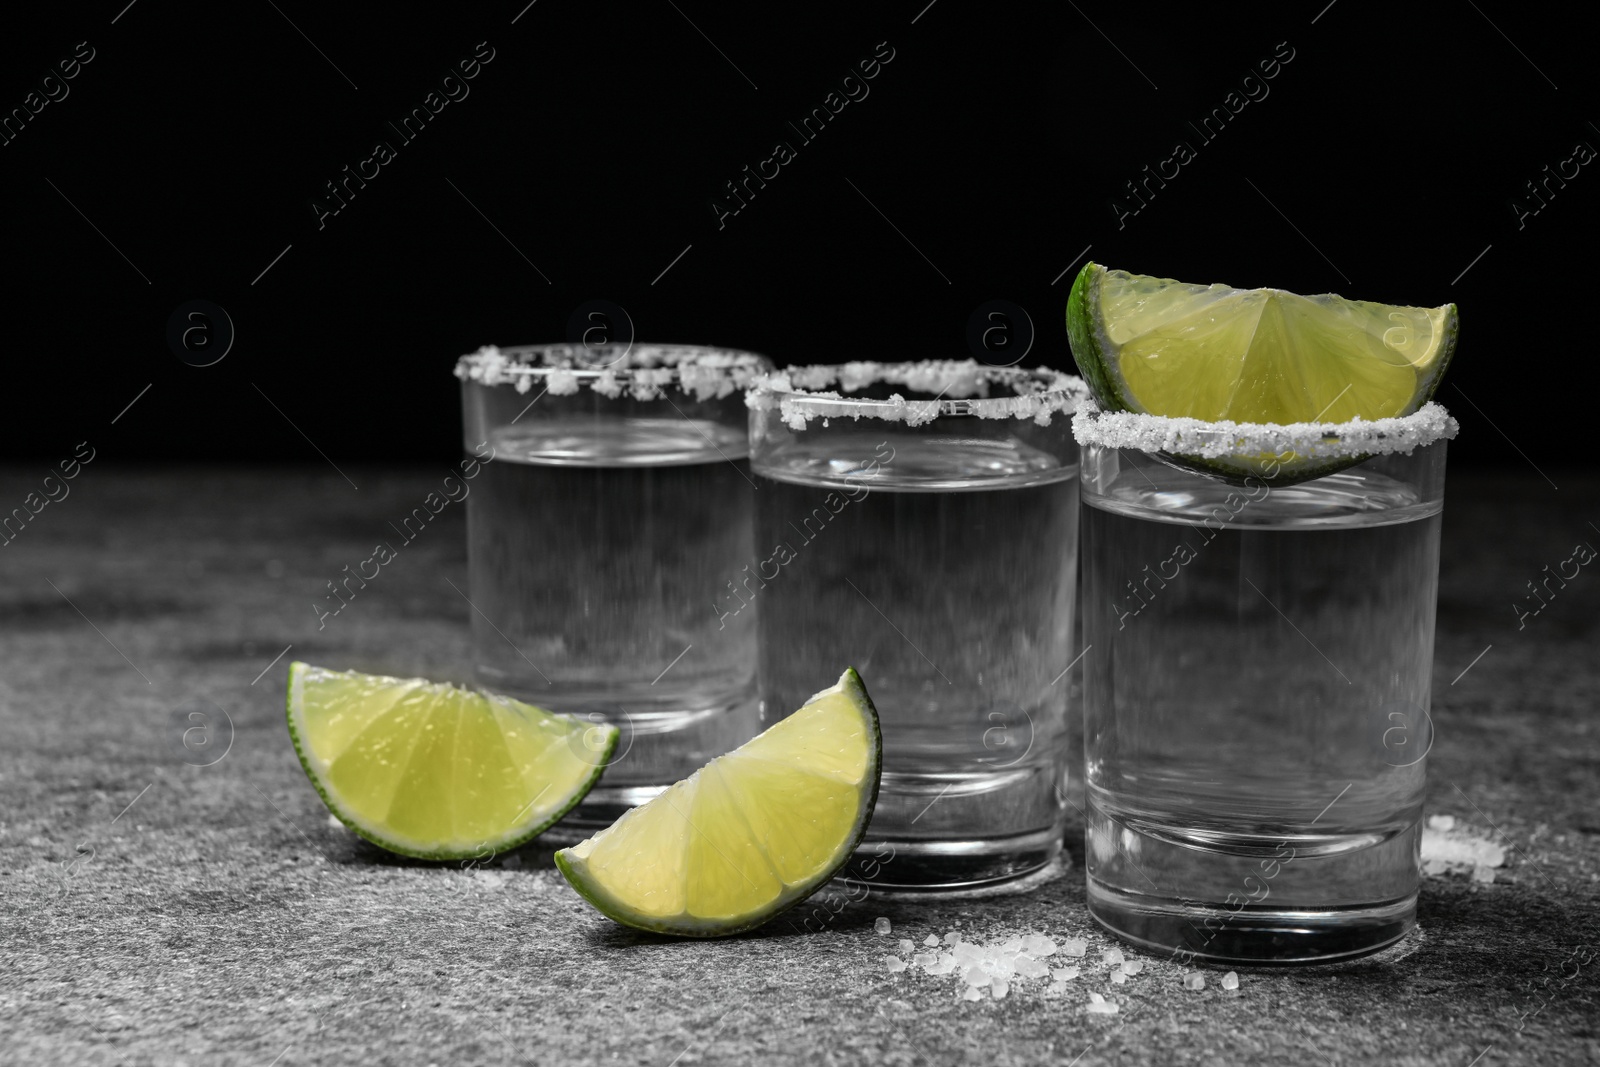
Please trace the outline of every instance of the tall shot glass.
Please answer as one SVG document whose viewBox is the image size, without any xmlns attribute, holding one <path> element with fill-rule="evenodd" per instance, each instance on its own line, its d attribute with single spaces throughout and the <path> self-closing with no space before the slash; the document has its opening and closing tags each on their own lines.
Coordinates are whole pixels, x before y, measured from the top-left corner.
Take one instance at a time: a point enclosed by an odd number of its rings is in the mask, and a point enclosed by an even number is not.
<svg viewBox="0 0 1600 1067">
<path fill-rule="evenodd" d="M 1083 454 L 1082 537 L 1087 818 L 1086 869 L 1089 910 L 1101 924 L 1135 944 L 1189 958 L 1250 963 L 1311 962 L 1361 955 L 1397 941 L 1414 922 L 1426 757 L 1433 736 L 1429 708 L 1446 444 L 1457 424 L 1435 403 L 1406 418 L 1324 425 L 1248 425 L 1097 411 L 1091 402 L 1074 419 Z M 1229 479 L 1191 469 L 1231 470 Z"/>
<path fill-rule="evenodd" d="M 471 614 L 478 678 L 486 686 L 546 708 L 620 726 L 622 734 L 601 783 L 550 833 L 559 839 L 584 836 L 757 733 L 754 612 L 722 621 L 705 609 L 728 560 L 750 554 L 753 506 L 743 388 L 771 362 L 751 353 L 684 345 L 489 347 L 459 359 L 465 448 L 484 465 L 467 503 Z"/>
<path fill-rule="evenodd" d="M 1062 848 L 1067 688 L 1061 676 L 1077 652 L 1072 646 L 1078 458 L 1068 415 L 1084 391 L 1080 380 L 1049 370 L 1000 369 L 964 361 L 795 367 L 758 381 L 750 393 L 752 468 L 758 480 L 756 558 L 736 570 L 723 600 L 724 609 L 759 606 L 761 709 L 765 724 L 797 708 L 848 665 L 858 668 L 880 714 L 883 748 L 881 787 L 866 839 L 844 876 L 894 890 L 952 890 L 1005 882 L 1047 865 Z"/>
</svg>

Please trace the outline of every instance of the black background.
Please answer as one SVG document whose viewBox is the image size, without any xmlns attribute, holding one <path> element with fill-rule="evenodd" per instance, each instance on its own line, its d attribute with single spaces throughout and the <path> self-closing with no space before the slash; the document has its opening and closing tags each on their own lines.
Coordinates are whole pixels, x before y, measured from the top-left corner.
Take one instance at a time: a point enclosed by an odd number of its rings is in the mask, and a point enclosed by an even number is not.
<svg viewBox="0 0 1600 1067">
<path fill-rule="evenodd" d="M 253 0 L 234 5 L 116 0 L 32 13 L 0 35 L 0 111 L 20 106 L 39 78 L 86 40 L 96 56 L 0 153 L 7 267 L 3 457 L 55 461 L 87 438 L 112 462 L 136 460 L 414 460 L 453 456 L 460 431 L 452 359 L 480 345 L 564 340 L 572 309 L 597 297 L 627 308 L 640 339 L 745 346 L 785 363 L 967 355 L 967 317 L 988 299 L 1009 299 L 1029 311 L 1038 335 L 1026 362 L 1071 367 L 1062 309 L 1082 256 L 1141 273 L 1462 309 L 1463 338 L 1440 398 L 1464 424 L 1453 462 L 1556 469 L 1581 463 L 1590 398 L 1590 257 L 1600 179 L 1587 165 L 1520 227 L 1510 201 L 1583 142 L 1600 147 L 1590 38 L 1548 11 L 1505 3 L 1228 5 L 990 4 L 945 0 L 859 5 L 712 5 L 701 0 L 388 6 Z M 225 307 L 237 332 L 228 356 L 209 368 L 186 365 L 167 346 L 168 316 L 194 298 Z M 409 145 L 387 128 L 482 42 L 495 56 Z M 788 130 L 882 41 L 895 55 L 810 145 Z M 708 203 L 782 138 L 798 157 L 721 228 Z M 1283 43 L 1294 56 L 1211 143 L 1189 129 Z M 1182 138 L 1198 155 L 1121 228 L 1110 202 Z M 397 157 L 320 228 L 310 202 L 383 138 Z"/>
</svg>

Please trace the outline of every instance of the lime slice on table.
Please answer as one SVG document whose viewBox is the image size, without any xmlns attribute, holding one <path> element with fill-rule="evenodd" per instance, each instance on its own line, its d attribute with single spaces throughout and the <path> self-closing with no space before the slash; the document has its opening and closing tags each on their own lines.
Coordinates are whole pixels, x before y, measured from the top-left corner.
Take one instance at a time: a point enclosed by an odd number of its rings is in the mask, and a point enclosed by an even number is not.
<svg viewBox="0 0 1600 1067">
<path fill-rule="evenodd" d="M 591 838 L 555 854 L 556 864 L 580 895 L 616 922 L 648 931 L 692 937 L 723 936 L 758 926 L 817 891 L 845 863 L 863 836 L 876 801 L 880 777 L 881 739 L 877 713 L 856 671 L 847 669 L 836 685 L 815 695 L 806 705 L 739 748 L 716 759 Z"/>
<path fill-rule="evenodd" d="M 1111 270 L 1091 262 L 1077 276 L 1067 306 L 1067 331 L 1076 363 L 1102 408 L 1166 416 L 1253 423 L 1332 423 L 1412 414 L 1433 395 L 1451 359 L 1459 331 L 1456 305 L 1424 308 L 1349 300 L 1333 294 L 1302 296 L 1276 289 L 1239 290 L 1222 284 L 1199 285 Z M 1282 484 L 1324 474 L 1360 461 L 1364 456 L 1323 459 L 1256 453 L 1216 459 L 1166 457 L 1205 471 L 1235 477 L 1251 475 Z"/>
<path fill-rule="evenodd" d="M 392 852 L 433 860 L 482 858 L 520 845 L 545 830 L 583 798 L 598 779 L 617 743 L 617 728 L 575 720 L 509 698 L 463 689 L 449 684 L 334 671 L 294 661 L 290 668 L 287 708 L 289 730 L 303 768 L 332 813 L 357 834 Z"/>
</svg>

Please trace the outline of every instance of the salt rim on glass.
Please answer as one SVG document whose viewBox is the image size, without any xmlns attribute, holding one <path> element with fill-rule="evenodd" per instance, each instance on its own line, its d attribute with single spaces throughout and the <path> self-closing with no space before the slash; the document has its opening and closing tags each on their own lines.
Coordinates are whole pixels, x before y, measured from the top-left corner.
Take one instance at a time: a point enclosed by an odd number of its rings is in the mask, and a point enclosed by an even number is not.
<svg viewBox="0 0 1600 1067">
<path fill-rule="evenodd" d="M 1057 414 L 1070 414 L 1090 396 L 1082 379 L 1048 368 L 991 367 L 972 360 L 927 360 L 896 363 L 857 361 L 836 365 L 797 366 L 758 376 L 751 382 L 745 401 L 753 411 L 778 410 L 782 420 L 791 430 L 802 431 L 812 418 L 872 418 L 917 426 L 946 414 L 992 419 L 1027 418 L 1044 427 Z M 843 394 L 880 383 L 905 387 L 909 391 L 935 394 L 933 400 L 906 400 L 898 391 L 883 399 L 849 397 Z M 1012 395 L 991 396 L 991 390 L 1009 390 Z M 828 388 L 837 385 L 843 392 Z"/>
<path fill-rule="evenodd" d="M 1415 449 L 1456 437 L 1460 425 L 1442 406 L 1430 400 L 1411 415 L 1371 420 L 1357 418 L 1341 423 L 1306 422 L 1287 424 L 1217 421 L 1103 410 L 1091 398 L 1080 405 L 1073 417 L 1073 431 L 1078 444 L 1215 459 L 1246 454 L 1281 455 L 1292 452 L 1297 456 L 1311 459 L 1350 458 L 1396 453 L 1411 454 Z"/>
<path fill-rule="evenodd" d="M 625 392 L 636 401 L 660 400 L 671 385 L 697 400 L 720 399 L 747 387 L 753 379 L 772 367 L 767 357 L 744 351 L 697 345 L 635 343 L 630 346 L 608 345 L 595 348 L 579 344 L 528 345 L 505 348 L 489 345 L 459 358 L 453 372 L 457 378 L 489 386 L 509 384 L 519 393 L 527 393 L 538 380 L 552 396 L 573 395 L 585 386 L 594 392 L 615 400 Z"/>
</svg>

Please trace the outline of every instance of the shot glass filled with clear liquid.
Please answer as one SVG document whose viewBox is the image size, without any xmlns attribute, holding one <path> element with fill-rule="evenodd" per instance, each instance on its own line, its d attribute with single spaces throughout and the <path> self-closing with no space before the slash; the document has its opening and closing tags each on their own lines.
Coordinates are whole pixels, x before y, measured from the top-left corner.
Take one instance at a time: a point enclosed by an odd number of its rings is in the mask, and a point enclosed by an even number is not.
<svg viewBox="0 0 1600 1067">
<path fill-rule="evenodd" d="M 882 781 L 867 837 L 844 876 L 893 890 L 954 890 L 1004 882 L 1042 868 L 1062 846 L 1067 692 L 1063 671 L 1072 661 L 1078 459 L 1069 414 L 1083 391 L 1078 379 L 1047 370 L 1000 369 L 965 361 L 792 368 L 758 382 L 750 394 L 752 466 L 758 484 L 755 556 L 734 565 L 722 606 L 735 612 L 759 608 L 762 719 L 768 723 L 799 707 L 849 665 L 859 670 L 879 712 L 883 744 Z"/>
<path fill-rule="evenodd" d="M 743 386 L 771 363 L 756 354 L 693 346 L 636 344 L 629 346 L 550 345 L 481 350 L 458 361 L 464 412 L 464 447 L 483 467 L 467 500 L 471 614 L 478 678 L 485 686 L 551 710 L 614 724 L 623 731 L 602 781 L 551 834 L 556 837 L 585 836 L 758 732 L 754 612 L 724 621 L 708 610 L 729 560 L 750 554 L 754 487 L 749 470 Z"/>
<path fill-rule="evenodd" d="M 1372 952 L 1399 939 L 1414 922 L 1427 749 L 1433 737 L 1429 709 L 1446 442 L 1457 426 L 1437 404 L 1404 418 L 1311 427 L 1223 425 L 1096 410 L 1090 403 L 1074 422 L 1083 451 L 1082 541 L 1087 818 L 1086 865 L 1089 910 L 1105 927 L 1139 945 L 1197 959 L 1254 963 L 1322 961 Z"/>
</svg>

